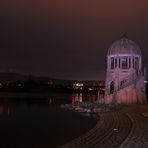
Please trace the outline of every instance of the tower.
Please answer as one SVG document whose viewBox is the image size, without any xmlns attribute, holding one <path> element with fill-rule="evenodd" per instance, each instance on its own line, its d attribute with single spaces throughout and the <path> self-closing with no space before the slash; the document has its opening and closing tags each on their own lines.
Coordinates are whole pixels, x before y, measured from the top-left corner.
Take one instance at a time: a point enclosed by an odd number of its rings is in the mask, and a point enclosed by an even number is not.
<svg viewBox="0 0 148 148">
<path fill-rule="evenodd" d="M 142 56 L 141 51 L 139 47 L 136 43 L 131 40 L 130 40 L 125 36 L 122 37 L 122 38 L 114 42 L 110 47 L 107 54 L 107 72 L 106 79 L 105 98 L 104 103 L 108 104 L 111 103 L 115 103 L 122 104 L 120 103 L 129 104 L 140 103 L 144 103 L 146 98 L 145 93 L 145 88 L 144 77 L 142 74 Z"/>
</svg>

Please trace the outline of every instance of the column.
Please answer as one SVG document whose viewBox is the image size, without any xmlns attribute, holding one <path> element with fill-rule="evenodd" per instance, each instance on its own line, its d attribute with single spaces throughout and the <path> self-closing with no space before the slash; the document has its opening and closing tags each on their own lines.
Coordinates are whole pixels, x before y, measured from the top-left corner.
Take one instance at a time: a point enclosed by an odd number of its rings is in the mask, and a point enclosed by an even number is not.
<svg viewBox="0 0 148 148">
<path fill-rule="evenodd" d="M 129 55 L 127 58 L 128 63 L 127 61 L 127 69 L 129 69 Z"/>
<path fill-rule="evenodd" d="M 122 57 L 120 57 L 120 67 L 122 70 Z"/>
<path fill-rule="evenodd" d="M 139 60 L 139 69 L 141 72 L 142 64 L 142 57 L 140 55 Z"/>
<path fill-rule="evenodd" d="M 109 57 L 109 69 L 111 69 L 111 57 Z"/>
<path fill-rule="evenodd" d="M 135 68 L 135 57 L 133 55 L 132 60 L 132 67 Z"/>
<path fill-rule="evenodd" d="M 132 62 L 132 56 L 130 56 L 130 63 L 131 61 L 130 68 L 132 68 L 133 67 Z"/>
<path fill-rule="evenodd" d="M 109 71 L 110 67 L 110 59 L 111 58 L 107 57 L 107 68 Z"/>
<path fill-rule="evenodd" d="M 115 69 L 115 64 L 116 60 L 115 62 L 116 58 L 114 57 L 113 56 L 114 60 L 114 67 Z"/>
<path fill-rule="evenodd" d="M 119 63 L 119 57 L 117 57 L 117 68 L 120 68 Z"/>
<path fill-rule="evenodd" d="M 109 57 L 107 57 L 107 70 L 109 70 Z"/>
<path fill-rule="evenodd" d="M 134 55 L 134 67 L 136 70 L 136 57 Z"/>
</svg>

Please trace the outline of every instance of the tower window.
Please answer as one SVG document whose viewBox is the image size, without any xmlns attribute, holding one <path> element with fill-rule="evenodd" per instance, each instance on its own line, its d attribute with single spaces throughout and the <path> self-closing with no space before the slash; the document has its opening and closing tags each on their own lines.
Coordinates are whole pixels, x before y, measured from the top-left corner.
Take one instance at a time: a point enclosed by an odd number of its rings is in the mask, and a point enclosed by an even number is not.
<svg viewBox="0 0 148 148">
<path fill-rule="evenodd" d="M 117 56 L 115 59 L 115 68 L 117 68 Z"/>
<path fill-rule="evenodd" d="M 122 69 L 127 69 L 128 67 L 128 58 L 124 56 L 122 58 Z"/>
<path fill-rule="evenodd" d="M 131 68 L 131 57 L 129 57 L 129 67 L 127 68 Z"/>
<path fill-rule="evenodd" d="M 121 67 L 121 57 L 119 57 L 119 65 L 118 65 L 120 69 Z"/>
<path fill-rule="evenodd" d="M 138 71 L 139 67 L 139 58 L 137 56 L 135 59 L 135 67 Z"/>
<path fill-rule="evenodd" d="M 111 61 L 111 69 L 114 69 L 114 58 L 112 56 Z"/>
<path fill-rule="evenodd" d="M 132 57 L 132 68 L 136 67 L 133 65 L 135 65 L 134 62 L 134 57 Z"/>
</svg>

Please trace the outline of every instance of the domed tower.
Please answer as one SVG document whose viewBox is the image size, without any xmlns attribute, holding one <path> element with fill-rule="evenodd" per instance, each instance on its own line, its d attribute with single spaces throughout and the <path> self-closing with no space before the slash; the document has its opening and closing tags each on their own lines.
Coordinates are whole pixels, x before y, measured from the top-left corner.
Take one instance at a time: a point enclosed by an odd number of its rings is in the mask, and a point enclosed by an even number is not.
<svg viewBox="0 0 148 148">
<path fill-rule="evenodd" d="M 145 89 L 144 76 L 142 76 L 142 58 L 141 51 L 139 47 L 136 43 L 131 40 L 130 40 L 125 36 L 124 36 L 119 40 L 115 41 L 110 47 L 108 51 L 107 58 L 107 73 L 106 80 L 105 99 L 105 103 L 109 104 L 110 103 L 116 103 L 120 104 L 123 103 L 127 104 L 140 103 L 144 103 L 146 98 L 145 93 Z"/>
</svg>

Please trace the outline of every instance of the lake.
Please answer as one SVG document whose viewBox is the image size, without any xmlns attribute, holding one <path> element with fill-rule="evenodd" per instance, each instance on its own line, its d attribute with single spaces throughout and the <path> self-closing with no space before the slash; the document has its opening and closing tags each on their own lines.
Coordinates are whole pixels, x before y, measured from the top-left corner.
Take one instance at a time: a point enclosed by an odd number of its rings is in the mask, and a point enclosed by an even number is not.
<svg viewBox="0 0 148 148">
<path fill-rule="evenodd" d="M 3 94 L 4 96 L 1 95 L 0 100 L 0 147 L 5 148 L 47 148 L 51 147 L 53 148 L 63 144 L 73 139 L 86 132 L 90 129 L 95 125 L 97 120 L 95 118 L 83 116 L 78 113 L 60 108 L 61 104 L 69 103 L 73 103 L 75 101 L 94 101 L 98 97 L 95 95 L 69 94 L 52 94 L 45 97 L 44 95 L 38 97 L 34 94 L 30 99 L 30 95 L 26 96 L 21 94 Z"/>
</svg>

